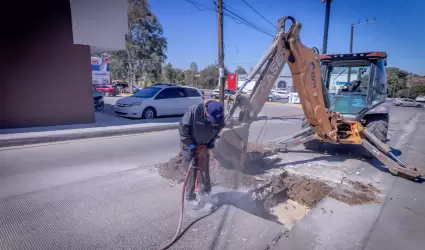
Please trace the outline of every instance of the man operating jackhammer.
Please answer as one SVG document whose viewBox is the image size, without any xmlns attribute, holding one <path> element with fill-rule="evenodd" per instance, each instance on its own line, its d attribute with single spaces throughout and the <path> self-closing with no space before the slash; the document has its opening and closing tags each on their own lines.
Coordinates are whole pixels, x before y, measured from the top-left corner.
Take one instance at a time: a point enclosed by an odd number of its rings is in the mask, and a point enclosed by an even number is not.
<svg viewBox="0 0 425 250">
<path fill-rule="evenodd" d="M 182 165 L 188 172 L 191 167 L 186 186 L 186 201 L 191 205 L 192 209 L 197 210 L 203 206 L 200 201 L 201 198 L 209 196 L 211 189 L 209 170 L 209 156 L 206 160 L 201 169 L 197 169 L 196 164 L 190 164 L 196 157 L 197 150 L 201 147 L 206 147 L 206 151 L 215 147 L 215 141 L 219 136 L 220 131 L 224 128 L 224 110 L 222 105 L 218 102 L 214 100 L 207 101 L 209 102 L 194 105 L 190 107 L 183 117 L 179 125 L 180 140 L 182 157 Z M 195 183 L 198 179 L 199 186 L 198 184 L 199 193 L 199 197 L 196 197 L 195 190 Z"/>
</svg>

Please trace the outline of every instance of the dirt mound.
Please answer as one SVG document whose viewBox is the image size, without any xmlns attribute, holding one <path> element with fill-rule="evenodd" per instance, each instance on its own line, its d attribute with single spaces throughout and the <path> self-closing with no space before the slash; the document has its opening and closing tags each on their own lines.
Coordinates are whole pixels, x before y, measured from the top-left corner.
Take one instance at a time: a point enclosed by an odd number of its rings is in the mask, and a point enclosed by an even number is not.
<svg viewBox="0 0 425 250">
<path fill-rule="evenodd" d="M 345 187 L 344 189 L 340 190 L 336 190 L 329 195 L 331 197 L 338 200 L 346 203 L 350 205 L 355 205 L 375 203 L 380 202 L 378 195 L 381 192 L 371 184 L 365 184 L 357 181 L 353 181 L 349 180 L 348 184 L 352 186 L 353 189 L 349 189 L 349 187 Z"/>
<path fill-rule="evenodd" d="M 304 176 L 285 173 L 272 177 L 271 180 L 260 188 L 254 191 L 252 195 L 253 199 L 262 204 L 268 210 L 287 200 L 292 200 L 302 205 L 312 208 L 325 197 L 328 196 L 350 205 L 356 205 L 380 202 L 377 194 L 381 192 L 371 184 L 364 184 L 360 182 L 348 181 L 351 186 L 344 185 L 339 187 L 336 187 L 321 180 L 311 178 Z"/>
<path fill-rule="evenodd" d="M 209 157 L 210 175 L 211 181 L 213 185 L 219 185 L 228 188 L 234 189 L 244 187 L 250 187 L 258 183 L 262 179 L 249 174 L 245 174 L 241 172 L 236 170 L 223 167 L 220 164 L 213 156 L 211 153 Z M 177 156 L 172 158 L 166 163 L 157 165 L 160 175 L 165 178 L 175 181 L 179 183 L 183 182 L 187 172 L 182 166 L 182 157 L 180 152 Z M 259 168 L 261 166 L 256 166 Z"/>
</svg>

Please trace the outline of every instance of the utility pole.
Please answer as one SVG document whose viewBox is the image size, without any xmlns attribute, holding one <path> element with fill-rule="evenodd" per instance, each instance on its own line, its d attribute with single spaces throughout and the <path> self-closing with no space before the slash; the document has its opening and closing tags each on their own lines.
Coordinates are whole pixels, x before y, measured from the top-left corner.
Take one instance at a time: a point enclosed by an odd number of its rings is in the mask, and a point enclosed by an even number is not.
<svg viewBox="0 0 425 250">
<path fill-rule="evenodd" d="M 357 24 L 351 24 L 351 28 L 350 41 L 350 53 L 354 52 L 353 51 L 353 42 L 354 30 L 354 26 L 357 25 L 370 24 L 376 22 L 376 21 L 375 17 L 372 21 L 370 21 L 367 19 L 366 18 L 366 22 L 362 22 L 362 24 L 359 20 Z"/>
<path fill-rule="evenodd" d="M 224 48 L 223 29 L 223 0 L 217 0 L 217 9 L 218 31 L 218 44 L 219 74 L 219 100 L 222 105 L 224 105 L 224 91 L 225 87 L 224 62 L 224 51 L 223 46 Z"/>
<path fill-rule="evenodd" d="M 323 46 L 322 50 L 322 54 L 326 54 L 327 52 L 328 33 L 329 27 L 330 11 L 331 1 L 333 0 L 322 0 L 322 3 L 324 3 L 326 2 L 325 22 L 324 27 Z"/>
<path fill-rule="evenodd" d="M 237 67 L 239 67 L 239 51 L 237 46 L 235 43 L 235 46 L 237 54 Z"/>
<path fill-rule="evenodd" d="M 366 21 L 367 22 L 362 22 L 362 24 L 359 20 L 357 24 L 351 24 L 350 41 L 350 53 L 353 53 L 353 42 L 354 30 L 354 26 L 356 25 L 360 25 L 373 23 L 377 20 L 375 18 L 371 21 L 370 22 L 367 18 Z M 351 66 L 348 71 L 348 82 L 352 81 L 351 80 Z"/>
</svg>

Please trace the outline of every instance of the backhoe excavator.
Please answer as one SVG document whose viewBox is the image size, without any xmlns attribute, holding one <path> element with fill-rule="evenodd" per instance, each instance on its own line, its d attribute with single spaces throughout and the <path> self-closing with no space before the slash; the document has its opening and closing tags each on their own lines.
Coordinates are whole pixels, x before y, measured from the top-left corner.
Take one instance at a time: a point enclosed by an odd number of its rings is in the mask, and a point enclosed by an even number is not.
<svg viewBox="0 0 425 250">
<path fill-rule="evenodd" d="M 254 160 L 247 152 L 250 125 L 256 120 L 286 62 L 292 74 L 293 82 L 299 97 L 305 117 L 301 131 L 284 140 L 264 146 L 272 150 L 268 156 L 282 152 L 287 152 L 290 148 L 303 144 L 308 148 L 324 142 L 335 144 L 354 144 L 361 145 L 370 154 L 377 158 L 393 174 L 415 181 L 425 175 L 417 168 L 410 168 L 391 152 L 391 148 L 386 143 L 386 133 L 388 125 L 388 110 L 381 107 L 386 100 L 387 89 L 385 72 L 386 58 L 386 53 L 382 52 L 345 54 L 339 55 L 319 55 L 319 51 L 315 48 L 309 48 L 302 44 L 299 37 L 301 24 L 292 17 L 288 16 L 278 20 L 279 29 L 271 45 L 257 65 L 252 70 L 244 83 L 234 95 L 228 97 L 228 111 L 226 115 L 226 126 L 221 133 L 212 154 L 223 164 L 230 164 L 235 168 L 242 168 L 248 160 Z M 260 76 L 250 94 L 246 95 L 242 94 L 245 87 L 260 72 Z M 292 22 L 287 32 L 285 26 L 287 22 Z"/>
</svg>

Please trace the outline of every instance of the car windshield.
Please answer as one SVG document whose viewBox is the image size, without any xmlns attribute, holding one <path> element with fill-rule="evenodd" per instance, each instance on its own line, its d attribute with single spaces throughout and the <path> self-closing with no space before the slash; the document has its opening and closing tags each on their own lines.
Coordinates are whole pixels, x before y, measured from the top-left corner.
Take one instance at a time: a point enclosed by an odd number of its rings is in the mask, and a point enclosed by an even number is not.
<svg viewBox="0 0 425 250">
<path fill-rule="evenodd" d="M 133 97 L 144 98 L 150 98 L 154 96 L 156 94 L 161 90 L 161 88 L 151 87 L 147 87 L 142 89 L 133 95 Z"/>
</svg>

